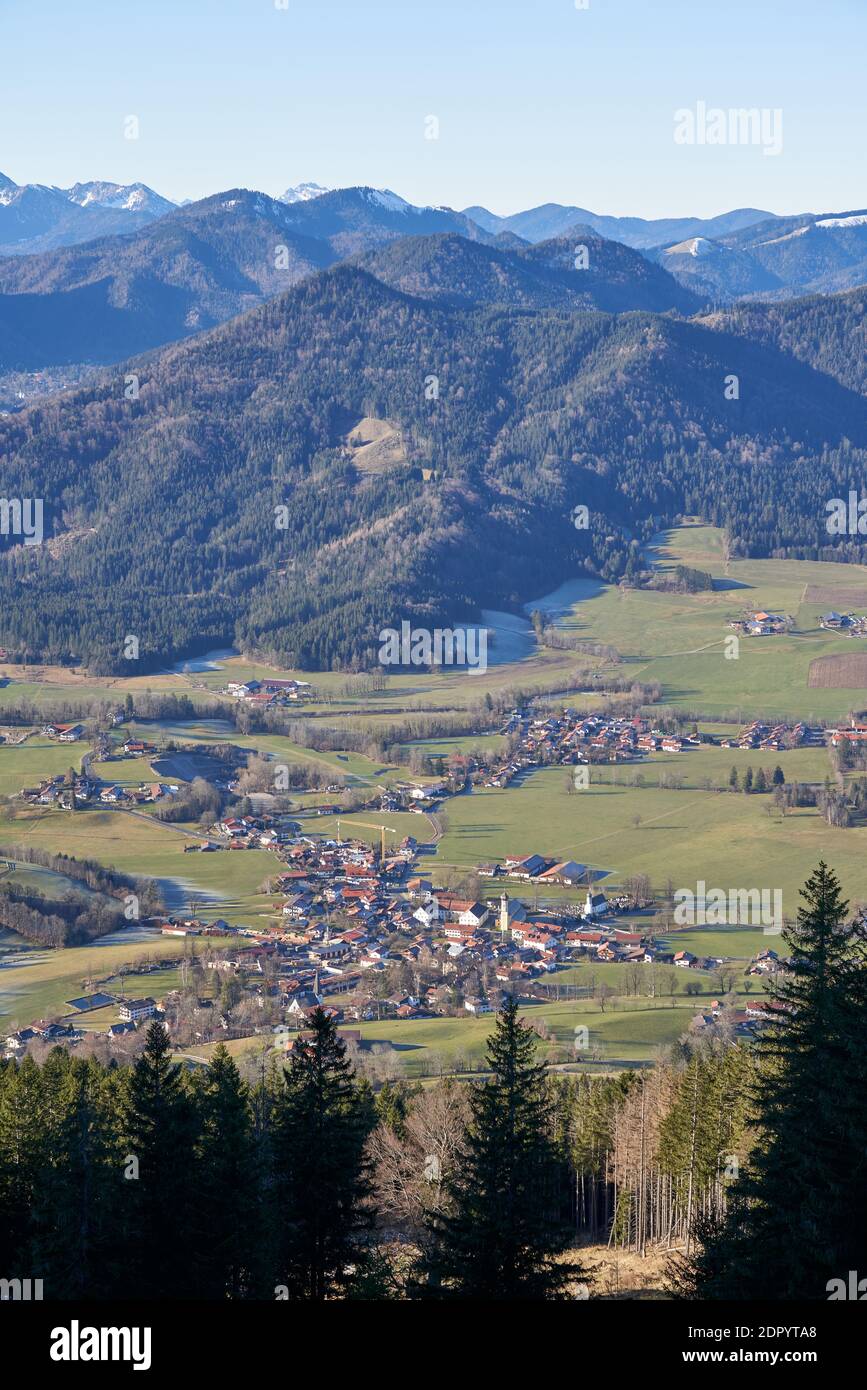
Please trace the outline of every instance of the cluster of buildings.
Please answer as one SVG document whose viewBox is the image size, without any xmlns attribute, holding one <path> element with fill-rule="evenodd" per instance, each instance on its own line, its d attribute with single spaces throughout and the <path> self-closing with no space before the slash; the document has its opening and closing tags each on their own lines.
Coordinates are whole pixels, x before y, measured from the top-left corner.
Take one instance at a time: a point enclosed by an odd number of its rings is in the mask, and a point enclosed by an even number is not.
<svg viewBox="0 0 867 1390">
<path fill-rule="evenodd" d="M 791 625 L 790 616 L 759 611 L 745 614 L 742 618 L 729 621 L 729 626 L 741 635 L 754 636 L 778 635 L 787 632 Z"/>
<path fill-rule="evenodd" d="M 842 631 L 854 636 L 860 636 L 867 635 L 867 615 L 843 614 L 834 611 L 820 616 L 820 626 L 825 629 Z"/>
<path fill-rule="evenodd" d="M 617 718 L 594 714 L 582 716 L 567 708 L 561 715 L 531 721 L 523 740 L 529 752 L 546 757 L 553 752 L 558 762 L 573 763 L 631 761 L 645 754 L 659 751 L 680 752 L 692 744 L 698 747 L 698 740 L 666 734 L 641 717 Z"/>
<path fill-rule="evenodd" d="M 56 806 L 67 809 L 72 809 L 73 804 L 80 805 L 91 803 L 98 797 L 100 784 L 85 774 L 75 774 L 72 781 L 67 783 L 66 774 L 57 774 L 44 779 L 38 785 L 31 787 L 23 786 L 20 791 L 21 798 L 29 804 L 36 804 Z"/>
<path fill-rule="evenodd" d="M 821 728 L 809 726 L 800 721 L 792 724 L 783 721 L 776 723 L 768 723 L 757 720 L 751 723 L 735 738 L 725 738 L 721 740 L 721 747 L 736 747 L 748 750 L 757 750 L 780 751 L 805 746 L 821 746 L 824 742 L 824 733 Z"/>
<path fill-rule="evenodd" d="M 711 1001 L 708 1008 L 697 1013 L 691 1023 L 691 1029 L 699 1033 L 721 1026 L 731 1031 L 733 1037 L 749 1041 L 778 1019 L 785 1006 L 768 998 L 758 998 L 753 1001 L 748 1001 L 743 1008 L 727 1008 L 718 1000 Z"/>
<path fill-rule="evenodd" d="M 867 724 L 852 719 L 849 725 L 830 731 L 830 742 L 835 748 L 844 742 L 856 744 L 867 742 Z"/>
<path fill-rule="evenodd" d="M 79 741 L 85 733 L 85 725 L 78 723 L 69 724 L 65 723 L 47 723 L 42 726 L 41 732 L 44 736 L 49 737 L 63 743 L 73 743 Z"/>
<path fill-rule="evenodd" d="M 82 1041 L 87 1033 L 73 1023 L 62 1019 L 55 1021 L 41 1020 L 7 1035 L 3 1040 L 3 1053 L 7 1058 L 22 1057 L 30 1044 L 36 1042 L 65 1046 L 73 1046 Z M 160 1015 L 154 998 L 131 999 L 122 996 L 98 995 L 94 1007 L 103 1007 L 109 1004 L 116 1004 L 120 1022 L 110 1025 L 107 1030 L 109 1037 L 116 1038 L 135 1031 L 138 1025 Z M 79 1012 L 88 1011 L 82 1007 Z"/>
<path fill-rule="evenodd" d="M 265 708 L 294 704 L 311 697 L 312 687 L 310 683 L 293 679 L 286 680 L 270 678 L 262 681 L 253 679 L 243 682 L 230 681 L 222 693 L 247 703 L 254 707 Z"/>
<path fill-rule="evenodd" d="M 67 782 L 67 775 L 59 774 L 47 778 L 34 787 L 21 787 L 20 794 L 23 800 L 29 803 L 56 806 L 62 809 L 71 809 L 74 801 L 75 807 L 124 804 L 133 805 L 155 802 L 178 792 L 178 785 L 159 783 L 143 783 L 136 787 L 117 784 L 106 784 L 83 773 L 77 773 L 71 782 Z"/>
</svg>

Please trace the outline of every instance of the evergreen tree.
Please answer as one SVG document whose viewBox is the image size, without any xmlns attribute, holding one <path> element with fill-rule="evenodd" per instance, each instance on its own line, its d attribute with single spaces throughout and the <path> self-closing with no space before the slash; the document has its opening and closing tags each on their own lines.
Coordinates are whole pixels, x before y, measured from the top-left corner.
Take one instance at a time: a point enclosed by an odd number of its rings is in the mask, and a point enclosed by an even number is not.
<svg viewBox="0 0 867 1390">
<path fill-rule="evenodd" d="M 746 794 L 750 794 L 753 790 L 753 771 L 751 766 L 748 766 L 745 773 L 743 783 L 743 790 Z"/>
<path fill-rule="evenodd" d="M 765 793 L 767 790 L 767 777 L 764 769 L 760 767 L 755 775 L 754 790 L 757 793 Z"/>
<path fill-rule="evenodd" d="M 733 765 L 730 771 L 729 780 L 729 786 L 732 791 L 737 791 L 739 788 L 739 776 L 737 767 Z"/>
<path fill-rule="evenodd" d="M 867 930 L 863 921 L 846 922 L 848 904 L 842 900 L 837 878 L 822 862 L 801 891 L 805 903 L 785 939 L 791 951 L 790 968 L 771 989 L 777 1020 L 758 1042 L 758 1075 L 753 1098 L 759 1129 L 757 1142 L 732 1190 L 726 1219 L 714 1225 L 695 1228 L 703 1248 L 675 1272 L 676 1283 L 686 1296 L 712 1298 L 827 1299 L 827 1282 L 867 1266 L 867 1063 L 863 1043 L 867 1022 Z"/>
<path fill-rule="evenodd" d="M 772 778 L 774 787 L 785 785 L 785 775 L 780 765 L 777 765 L 774 769 Z"/>
<path fill-rule="evenodd" d="M 447 1206 L 432 1219 L 432 1245 L 426 1267 L 433 1289 L 447 1297 L 537 1300 L 567 1298 L 570 1283 L 579 1273 L 578 1265 L 560 1258 L 572 1235 L 563 1217 L 563 1155 L 554 1143 L 555 1107 L 543 1067 L 535 1061 L 536 1035 L 519 1020 L 517 1002 L 512 998 L 503 1006 L 488 1044 L 487 1059 L 494 1077 L 474 1089 L 464 1158 L 445 1184 Z"/>
<path fill-rule="evenodd" d="M 195 1297 L 195 1265 L 190 1228 L 192 1203 L 196 1185 L 194 1145 L 194 1109 L 180 1066 L 170 1061 L 171 1044 L 163 1024 L 154 1021 L 147 1030 L 145 1050 L 133 1068 L 128 1084 L 124 1133 L 124 1178 L 128 1192 L 126 1207 L 126 1234 L 128 1241 L 128 1296 L 179 1298 Z"/>
<path fill-rule="evenodd" d="M 43 1074 L 30 1057 L 26 1057 L 19 1067 L 13 1063 L 0 1063 L 0 1269 L 5 1278 L 25 1278 L 33 1274 L 32 1247 L 35 1208 L 47 1151 L 48 1115 Z"/>
<path fill-rule="evenodd" d="M 364 1264 L 363 1232 L 368 1225 L 369 1166 L 365 1144 L 376 1120 L 368 1089 L 357 1082 L 332 1018 L 319 1007 L 309 1015 L 307 1035 L 296 1039 L 275 1108 L 273 1142 L 275 1167 L 270 1218 L 278 1228 L 276 1282 L 286 1288 L 289 1298 L 319 1300 L 347 1293 Z"/>
<path fill-rule="evenodd" d="M 251 1293 L 257 1240 L 255 1195 L 257 1175 L 253 1130 L 253 1117 L 248 1089 L 223 1043 L 218 1045 L 204 1074 L 197 1097 L 199 1116 L 198 1159 L 198 1181 L 195 1198 L 197 1266 L 196 1289 L 197 1297 L 218 1299 L 243 1297 Z"/>
<path fill-rule="evenodd" d="M 96 1062 L 72 1058 L 64 1049 L 54 1048 L 41 1072 L 52 1116 L 37 1212 L 34 1242 L 34 1266 L 44 1278 L 47 1298 L 103 1298 L 117 1295 L 117 1276 L 123 1264 L 123 1252 L 117 1249 L 116 1233 L 122 1220 L 123 1185 L 117 1134 L 117 1092 L 114 1076 Z"/>
</svg>

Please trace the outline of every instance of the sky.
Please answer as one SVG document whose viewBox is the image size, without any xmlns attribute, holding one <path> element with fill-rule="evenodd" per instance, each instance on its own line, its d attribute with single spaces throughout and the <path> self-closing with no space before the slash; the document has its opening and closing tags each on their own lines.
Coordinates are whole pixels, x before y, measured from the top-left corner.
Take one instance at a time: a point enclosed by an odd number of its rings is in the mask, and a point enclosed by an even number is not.
<svg viewBox="0 0 867 1390">
<path fill-rule="evenodd" d="M 867 110 L 867 0 L 415 0 L 0 0 L 0 170 L 18 183 L 70 184 L 91 179 L 145 183 L 176 201 L 241 186 L 277 195 L 300 181 L 390 188 L 412 202 L 461 208 L 479 203 L 502 215 L 547 202 L 571 203 L 597 213 L 644 216 L 709 216 L 741 205 L 779 213 L 850 210 L 867 205 L 863 155 Z M 708 109 L 758 108 L 781 123 L 781 148 L 774 154 L 752 143 L 677 143 L 676 112 L 698 113 L 700 102 Z M 130 115 L 138 120 L 138 139 L 125 138 Z"/>
</svg>

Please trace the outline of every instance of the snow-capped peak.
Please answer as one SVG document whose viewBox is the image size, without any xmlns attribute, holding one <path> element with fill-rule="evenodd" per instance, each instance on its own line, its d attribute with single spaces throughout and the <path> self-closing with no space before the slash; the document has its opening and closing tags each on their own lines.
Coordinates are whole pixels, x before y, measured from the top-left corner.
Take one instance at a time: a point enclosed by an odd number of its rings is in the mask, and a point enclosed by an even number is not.
<svg viewBox="0 0 867 1390">
<path fill-rule="evenodd" d="M 333 190 L 314 182 L 305 182 L 289 188 L 280 196 L 279 201 L 289 204 L 297 202 L 307 202 Z"/>
<path fill-rule="evenodd" d="M 77 183 L 65 192 L 70 201 L 84 208 L 95 206 L 118 210 L 135 211 L 150 210 L 166 210 L 173 205 L 142 183 L 122 185 L 107 181 L 91 181 L 83 183 Z"/>
</svg>

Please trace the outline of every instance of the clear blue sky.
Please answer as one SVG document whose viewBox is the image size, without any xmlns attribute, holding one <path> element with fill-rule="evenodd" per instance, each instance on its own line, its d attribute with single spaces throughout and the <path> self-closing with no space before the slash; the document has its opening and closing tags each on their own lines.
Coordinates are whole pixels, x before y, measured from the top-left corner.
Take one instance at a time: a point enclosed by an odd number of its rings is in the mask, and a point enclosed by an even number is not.
<svg viewBox="0 0 867 1390">
<path fill-rule="evenodd" d="M 501 214 L 553 200 L 617 215 L 709 215 L 744 204 L 780 213 L 865 207 L 867 1 L 859 0 L 593 0 L 584 12 L 570 0 L 292 0 L 285 11 L 261 0 L 0 0 L 0 169 L 18 182 L 66 184 L 85 179 L 142 180 L 172 198 L 197 197 L 239 184 L 274 194 L 302 180 L 390 187 L 412 201 L 461 207 L 478 202 Z M 774 158 L 751 146 L 678 146 L 673 139 L 674 111 L 702 101 L 710 106 L 783 108 L 783 152 Z M 140 118 L 140 139 L 124 140 L 123 120 L 132 113 Z M 425 117 L 439 117 L 439 140 L 424 139 Z"/>
</svg>

